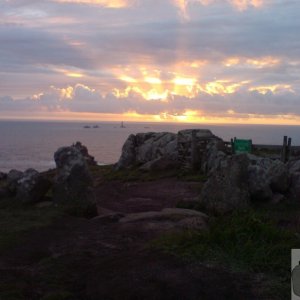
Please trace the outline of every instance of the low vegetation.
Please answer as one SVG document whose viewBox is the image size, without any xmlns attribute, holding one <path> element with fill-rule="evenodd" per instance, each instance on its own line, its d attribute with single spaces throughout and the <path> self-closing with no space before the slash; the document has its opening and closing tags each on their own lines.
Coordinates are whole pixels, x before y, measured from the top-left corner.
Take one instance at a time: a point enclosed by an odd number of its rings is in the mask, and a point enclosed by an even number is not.
<svg viewBox="0 0 300 300">
<path fill-rule="evenodd" d="M 211 221 L 210 230 L 203 232 L 188 231 L 178 234 L 170 234 L 162 237 L 154 242 L 154 247 L 187 260 L 207 263 L 221 266 L 236 272 L 247 272 L 259 274 L 261 273 L 268 277 L 265 288 L 272 290 L 273 296 L 275 289 L 279 299 L 288 299 L 290 291 L 290 254 L 292 248 L 300 248 L 300 240 L 295 231 L 280 227 L 275 222 L 269 214 L 252 210 L 232 214 L 233 215 L 220 217 Z"/>
</svg>

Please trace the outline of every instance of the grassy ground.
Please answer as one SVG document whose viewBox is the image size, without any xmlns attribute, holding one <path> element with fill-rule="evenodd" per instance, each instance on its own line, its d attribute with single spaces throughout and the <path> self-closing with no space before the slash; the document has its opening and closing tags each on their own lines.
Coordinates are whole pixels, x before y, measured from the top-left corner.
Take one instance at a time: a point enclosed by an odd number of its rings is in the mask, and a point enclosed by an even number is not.
<svg viewBox="0 0 300 300">
<path fill-rule="evenodd" d="M 207 263 L 221 266 L 236 272 L 246 272 L 258 274 L 263 274 L 267 277 L 265 288 L 267 293 L 274 295 L 274 299 L 288 299 L 290 296 L 290 254 L 292 248 L 300 248 L 300 240 L 295 229 L 291 229 L 279 227 L 276 221 L 279 210 L 270 211 L 258 210 L 250 210 L 211 220 L 210 230 L 206 232 L 197 232 L 189 231 L 179 234 L 167 235 L 154 242 L 154 247 L 187 260 Z M 286 209 L 284 213 L 285 218 L 296 212 Z"/>
<path fill-rule="evenodd" d="M 151 243 L 151 247 L 175 256 L 184 261 L 201 263 L 219 266 L 234 273 L 243 272 L 251 274 L 263 274 L 265 294 L 270 294 L 271 299 L 290 299 L 290 252 L 292 248 L 300 248 L 299 229 L 297 220 L 300 213 L 300 205 L 295 203 L 257 205 L 249 210 L 222 217 L 210 219 L 210 230 L 204 232 L 186 231 L 182 233 L 165 235 Z M 48 226 L 68 214 L 82 217 L 81 212 L 85 210 L 90 212 L 90 206 L 82 207 L 81 203 L 57 207 L 53 205 L 48 207 L 41 208 L 21 205 L 10 200 L 6 201 L 1 200 L 0 205 L 0 255 L 22 244 L 28 233 L 37 229 Z M 78 258 L 84 263 L 88 255 L 77 255 L 68 262 L 69 257 L 55 258 L 47 258 L 39 263 L 44 271 L 40 278 L 45 286 L 55 286 L 58 291 L 46 295 L 41 300 L 63 300 L 74 299 L 69 291 L 68 280 L 76 282 L 80 280 L 71 276 L 82 276 L 74 263 Z M 174 177 L 184 181 L 199 181 L 199 188 L 206 178 L 196 172 L 180 172 L 173 170 L 166 172 L 144 172 L 137 169 L 121 171 L 114 171 L 112 166 L 94 166 L 92 170 L 92 175 L 99 180 L 99 184 L 108 181 L 150 181 L 170 177 Z M 20 294 L 13 283 L 16 277 L 20 279 L 20 284 L 26 283 L 26 275 L 12 275 L 12 280 L 8 277 L 0 283 L 0 300 L 8 300 L 27 299 L 26 296 Z M 192 208 L 195 203 L 182 202 L 178 207 Z M 64 281 L 61 291 L 59 285 Z"/>
<path fill-rule="evenodd" d="M 12 248 L 17 244 L 22 243 L 22 238 L 26 233 L 30 231 L 41 227 L 50 225 L 55 219 L 62 216 L 63 214 L 61 210 L 56 208 L 44 208 L 22 207 L 18 207 L 14 206 L 0 209 L 0 253 L 1 253 Z"/>
</svg>

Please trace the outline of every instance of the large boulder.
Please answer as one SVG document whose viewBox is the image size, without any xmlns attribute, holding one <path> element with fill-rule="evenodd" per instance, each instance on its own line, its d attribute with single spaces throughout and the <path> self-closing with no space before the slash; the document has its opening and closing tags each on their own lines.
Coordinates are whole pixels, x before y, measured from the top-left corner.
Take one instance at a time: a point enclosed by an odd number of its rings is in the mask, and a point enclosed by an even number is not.
<svg viewBox="0 0 300 300">
<path fill-rule="evenodd" d="M 16 198 L 22 202 L 31 204 L 36 203 L 43 200 L 46 194 L 50 187 L 51 183 L 50 181 L 37 171 L 33 169 L 27 169 L 22 175 L 22 177 L 18 179 L 16 187 Z"/>
<path fill-rule="evenodd" d="M 57 169 L 57 173 L 54 184 L 54 199 L 57 201 L 72 201 L 84 199 L 87 199 L 89 196 L 90 187 L 92 183 L 92 179 L 85 158 L 77 147 L 72 146 L 70 147 L 64 147 L 60 148 L 55 152 L 54 157 Z"/>
<path fill-rule="evenodd" d="M 88 151 L 87 147 L 85 146 L 80 142 L 76 142 L 73 146 L 74 148 L 78 149 L 84 158 L 87 164 L 93 166 L 93 165 L 97 165 L 97 163 L 94 157 L 89 154 Z"/>
<path fill-rule="evenodd" d="M 297 161 L 293 161 L 288 164 L 290 177 L 290 193 L 293 199 L 298 200 L 300 199 L 300 160 L 295 160 Z"/>
<path fill-rule="evenodd" d="M 213 141 L 217 141 L 221 142 L 222 140 L 211 133 L 211 131 L 206 129 L 191 129 L 179 131 L 177 134 L 166 132 L 155 132 L 139 133 L 135 135 L 131 134 L 123 145 L 121 157 L 116 165 L 116 169 L 129 168 L 135 166 L 141 166 L 142 169 L 155 169 L 159 166 L 160 169 L 167 168 L 174 168 L 179 166 L 187 169 L 196 168 L 200 170 L 203 153 L 205 152 L 207 144 Z"/>
<path fill-rule="evenodd" d="M 18 184 L 18 180 L 22 178 L 23 174 L 23 172 L 18 170 L 12 169 L 12 171 L 11 169 L 7 175 L 7 189 L 9 193 L 13 196 L 17 193 L 16 192 Z"/>
<path fill-rule="evenodd" d="M 136 136 L 133 134 L 131 134 L 127 139 L 122 148 L 122 151 L 121 156 L 116 166 L 117 169 L 121 169 L 126 168 L 133 166 L 136 162 Z"/>
<path fill-rule="evenodd" d="M 270 182 L 270 186 L 273 192 L 276 193 L 286 193 L 288 190 L 290 186 L 290 178 L 289 171 L 287 165 L 282 162 L 278 160 L 275 160 L 271 166 L 268 171 L 268 175 Z"/>
<path fill-rule="evenodd" d="M 249 159 L 248 170 L 248 179 L 247 177 L 249 188 L 249 192 L 251 196 L 252 200 L 259 201 L 267 201 L 272 199 L 273 193 L 270 187 L 270 183 L 269 170 L 272 165 L 272 161 L 267 158 L 263 158 L 248 154 L 247 157 Z"/>
<path fill-rule="evenodd" d="M 271 200 L 273 196 L 273 193 L 279 193 L 283 194 L 287 192 L 289 188 L 290 184 L 290 178 L 287 165 L 282 162 L 278 160 L 273 160 L 248 154 L 248 158 L 250 159 L 249 169 L 248 167 L 249 175 L 248 181 L 249 183 L 249 189 L 252 199 L 257 200 Z"/>
<path fill-rule="evenodd" d="M 6 173 L 0 172 L 0 181 L 3 180 L 5 180 L 7 178 L 7 174 Z"/>
<path fill-rule="evenodd" d="M 164 132 L 157 133 L 153 132 L 146 133 L 139 133 L 135 135 L 131 134 L 128 138 L 123 146 L 121 156 L 116 166 L 117 169 L 128 168 L 135 166 L 142 166 L 146 164 L 145 169 L 151 169 L 152 162 L 154 166 L 159 159 L 162 163 L 164 160 L 168 161 L 168 166 L 170 166 L 169 162 L 176 162 L 177 158 L 177 143 L 176 134 L 172 133 Z"/>
<path fill-rule="evenodd" d="M 222 161 L 222 164 L 219 169 L 212 173 L 209 179 L 203 186 L 200 197 L 201 205 L 205 207 L 209 211 L 216 214 L 225 214 L 237 209 L 243 209 L 248 207 L 250 200 L 250 196 L 248 188 L 248 174 L 249 160 L 246 154 L 241 154 L 228 157 Z"/>
</svg>

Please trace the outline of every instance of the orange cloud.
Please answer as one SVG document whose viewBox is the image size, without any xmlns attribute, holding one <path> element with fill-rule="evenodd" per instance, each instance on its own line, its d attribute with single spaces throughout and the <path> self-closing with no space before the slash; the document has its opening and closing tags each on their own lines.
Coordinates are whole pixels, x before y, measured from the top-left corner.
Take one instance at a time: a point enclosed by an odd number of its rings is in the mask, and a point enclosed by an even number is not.
<svg viewBox="0 0 300 300">
<path fill-rule="evenodd" d="M 128 0 L 54 0 L 55 2 L 66 3 L 84 4 L 91 5 L 97 5 L 109 8 L 124 8 L 130 6 L 130 1 Z"/>
<path fill-rule="evenodd" d="M 216 80 L 216 81 L 205 83 L 202 88 L 201 86 L 201 91 L 207 93 L 211 95 L 215 95 L 220 94 L 218 95 L 232 94 L 236 92 L 240 87 L 249 83 L 249 81 L 234 82 L 227 80 Z"/>
<path fill-rule="evenodd" d="M 287 84 L 275 84 L 277 85 L 262 86 L 252 87 L 248 90 L 251 91 L 256 91 L 259 93 L 264 95 L 268 93 L 268 92 L 272 92 L 274 94 L 286 91 L 294 93 L 294 91 L 291 85 Z"/>
<path fill-rule="evenodd" d="M 263 0 L 229 0 L 230 3 L 236 8 L 240 11 L 243 11 L 247 9 L 252 7 L 257 8 L 261 7 L 263 4 Z"/>
<path fill-rule="evenodd" d="M 248 58 L 242 57 L 230 57 L 226 59 L 223 61 L 223 65 L 227 67 L 230 67 L 238 65 L 246 66 L 259 69 L 266 68 L 270 68 L 278 65 L 282 61 L 278 58 L 270 56 L 265 56 L 267 57 Z"/>
</svg>

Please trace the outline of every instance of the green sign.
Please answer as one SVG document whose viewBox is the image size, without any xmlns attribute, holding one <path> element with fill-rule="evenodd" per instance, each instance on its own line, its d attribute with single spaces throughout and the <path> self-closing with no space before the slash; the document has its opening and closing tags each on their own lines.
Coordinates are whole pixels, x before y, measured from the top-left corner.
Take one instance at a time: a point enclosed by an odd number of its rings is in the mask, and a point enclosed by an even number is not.
<svg viewBox="0 0 300 300">
<path fill-rule="evenodd" d="M 252 149 L 252 140 L 239 139 L 235 139 L 233 143 L 234 151 L 234 153 L 250 153 Z"/>
</svg>

